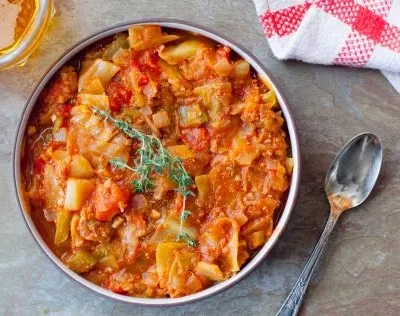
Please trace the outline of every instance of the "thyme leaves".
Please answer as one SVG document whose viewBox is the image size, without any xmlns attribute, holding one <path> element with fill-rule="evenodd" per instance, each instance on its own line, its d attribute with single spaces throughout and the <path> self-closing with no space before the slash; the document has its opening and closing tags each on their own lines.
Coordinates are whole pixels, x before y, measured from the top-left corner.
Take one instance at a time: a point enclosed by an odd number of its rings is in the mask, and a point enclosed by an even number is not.
<svg viewBox="0 0 400 316">
<path fill-rule="evenodd" d="M 181 159 L 170 154 L 158 138 L 152 135 L 148 135 L 133 127 L 126 121 L 115 118 L 105 111 L 92 106 L 93 113 L 109 121 L 118 129 L 131 138 L 138 140 L 141 145 L 134 160 L 134 167 L 131 167 L 125 160 L 118 158 L 110 159 L 110 164 L 117 168 L 123 169 L 127 169 L 138 174 L 139 178 L 132 181 L 135 192 L 145 192 L 152 189 L 154 185 L 150 176 L 153 172 L 160 173 L 167 171 L 170 179 L 176 183 L 178 187 L 176 190 L 183 198 L 183 204 L 181 209 L 180 222 L 180 229 L 176 240 L 185 240 L 189 246 L 193 247 L 197 244 L 187 233 L 183 232 L 183 227 L 185 222 L 192 213 L 186 209 L 186 201 L 189 196 L 194 196 L 194 193 L 190 190 L 190 186 L 194 183 L 192 179 L 183 166 Z"/>
</svg>

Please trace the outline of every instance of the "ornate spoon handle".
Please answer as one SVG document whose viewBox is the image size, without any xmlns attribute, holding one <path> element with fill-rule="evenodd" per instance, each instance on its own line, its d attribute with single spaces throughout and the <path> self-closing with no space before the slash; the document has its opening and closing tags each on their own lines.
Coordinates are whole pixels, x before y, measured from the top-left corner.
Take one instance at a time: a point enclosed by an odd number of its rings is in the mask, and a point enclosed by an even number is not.
<svg viewBox="0 0 400 316">
<path fill-rule="evenodd" d="M 326 245 L 329 237 L 340 215 L 340 213 L 335 212 L 331 212 L 323 232 L 311 255 L 300 276 L 296 282 L 292 290 L 276 315 L 277 316 L 292 316 L 297 315 L 301 305 L 305 293 L 314 271 Z"/>
</svg>

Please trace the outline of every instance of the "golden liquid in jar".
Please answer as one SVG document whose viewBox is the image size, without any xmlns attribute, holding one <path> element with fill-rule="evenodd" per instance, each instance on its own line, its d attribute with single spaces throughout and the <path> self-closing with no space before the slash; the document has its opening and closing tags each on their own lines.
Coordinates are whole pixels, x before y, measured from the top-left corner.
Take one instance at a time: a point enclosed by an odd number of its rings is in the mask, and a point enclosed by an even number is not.
<svg viewBox="0 0 400 316">
<path fill-rule="evenodd" d="M 38 2 L 40 0 L 0 0 L 0 17 L 4 16 L 8 17 L 7 21 L 7 25 L 8 31 L 11 31 L 13 29 L 13 38 L 7 39 L 9 43 L 7 46 L 0 45 L 0 54 L 8 53 L 12 51 L 16 48 L 28 29 L 36 14 L 37 14 Z M 7 31 L 1 29 L 0 30 L 0 37 L 6 35 L 1 33 Z M 7 32 L 7 37 L 12 35 L 12 32 L 8 32 Z M 17 8 L 18 5 L 18 13 L 15 17 L 15 11 Z M 12 23 L 11 25 L 8 23 Z"/>
</svg>

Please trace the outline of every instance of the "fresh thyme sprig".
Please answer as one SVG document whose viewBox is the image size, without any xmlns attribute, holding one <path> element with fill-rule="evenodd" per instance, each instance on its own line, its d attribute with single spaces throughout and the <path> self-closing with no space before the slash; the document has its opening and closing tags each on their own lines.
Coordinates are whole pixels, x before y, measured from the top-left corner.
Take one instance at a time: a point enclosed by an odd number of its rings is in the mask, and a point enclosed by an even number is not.
<svg viewBox="0 0 400 316">
<path fill-rule="evenodd" d="M 117 168 L 121 169 L 125 168 L 137 173 L 140 175 L 140 179 L 136 179 L 132 181 L 132 184 L 136 192 L 144 192 L 154 187 L 149 177 L 149 174 L 151 170 L 148 166 L 138 166 L 134 168 L 130 167 L 123 159 L 118 158 L 116 159 L 111 159 L 109 160 L 110 164 Z"/>
<path fill-rule="evenodd" d="M 126 163 L 123 159 L 119 158 L 115 159 L 111 159 L 109 160 L 110 164 L 117 168 L 122 169 L 126 168 L 132 171 L 136 171 L 133 168 L 126 164 Z"/>
<path fill-rule="evenodd" d="M 192 240 L 188 233 L 184 232 L 185 233 L 180 233 L 178 236 L 178 241 L 181 240 L 185 240 L 188 244 L 189 246 L 194 247 L 196 246 L 196 241 Z"/>
<path fill-rule="evenodd" d="M 189 246 L 193 247 L 196 245 L 196 241 L 191 238 L 188 233 L 184 232 L 183 231 L 183 227 L 185 222 L 192 213 L 191 211 L 185 209 L 186 204 L 185 206 L 186 197 L 184 197 L 183 202 L 182 210 L 180 217 L 180 228 L 179 233 L 177 239 L 177 241 L 182 240 L 186 240 Z"/>
<path fill-rule="evenodd" d="M 183 198 L 183 202 L 180 219 L 180 230 L 177 239 L 186 241 L 190 247 L 194 247 L 196 243 L 188 234 L 183 232 L 184 223 L 192 213 L 186 209 L 186 201 L 189 196 L 194 194 L 188 187 L 193 184 L 193 180 L 185 169 L 180 159 L 171 155 L 158 138 L 152 135 L 145 134 L 134 128 L 126 121 L 114 118 L 107 112 L 92 106 L 93 113 L 100 116 L 109 121 L 117 128 L 130 137 L 138 140 L 142 144 L 137 151 L 137 156 L 134 161 L 135 167 L 131 167 L 122 159 L 111 159 L 110 164 L 117 168 L 125 168 L 139 174 L 140 178 L 132 181 L 132 184 L 136 192 L 145 192 L 153 187 L 153 183 L 150 178 L 151 171 L 161 173 L 165 170 L 169 173 L 169 177 L 178 185 L 177 191 Z"/>
<path fill-rule="evenodd" d="M 182 221 L 186 221 L 188 218 L 188 216 L 192 214 L 192 212 L 188 210 L 184 210 L 181 214 L 181 219 Z"/>
</svg>

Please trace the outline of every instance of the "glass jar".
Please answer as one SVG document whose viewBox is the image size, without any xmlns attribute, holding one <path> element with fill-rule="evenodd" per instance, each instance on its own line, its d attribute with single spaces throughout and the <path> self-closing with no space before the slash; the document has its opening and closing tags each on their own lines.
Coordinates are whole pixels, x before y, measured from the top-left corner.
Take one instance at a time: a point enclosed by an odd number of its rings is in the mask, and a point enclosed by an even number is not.
<svg viewBox="0 0 400 316">
<path fill-rule="evenodd" d="M 2 7 L 5 11 L 9 10 L 6 14 L 6 19 L 10 20 L 13 26 L 11 26 L 15 30 L 11 30 L 14 37 L 14 41 L 6 47 L 0 49 L 0 70 L 10 68 L 14 66 L 21 66 L 25 64 L 28 58 L 36 48 L 47 29 L 54 14 L 53 0 L 35 0 L 28 4 L 27 0 L 8 0 L 8 8 Z M 9 23 L 9 21 L 3 21 L 3 25 Z M 29 12 L 24 12 L 24 10 L 29 10 Z M 7 32 L 3 26 L 4 32 Z M 0 36 L 2 36 L 1 31 L 0 29 Z M 6 26 L 9 28 L 10 24 Z"/>
</svg>

